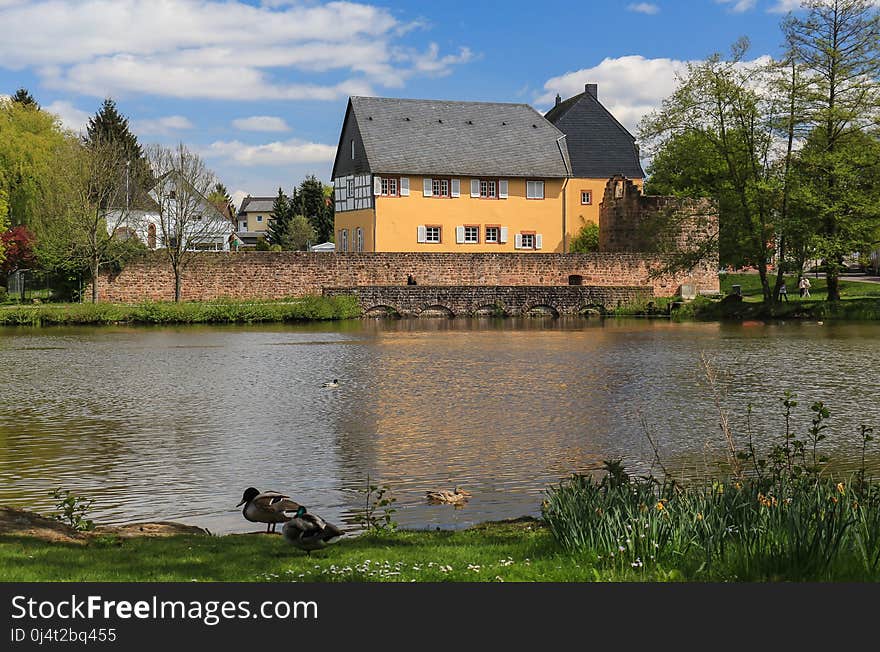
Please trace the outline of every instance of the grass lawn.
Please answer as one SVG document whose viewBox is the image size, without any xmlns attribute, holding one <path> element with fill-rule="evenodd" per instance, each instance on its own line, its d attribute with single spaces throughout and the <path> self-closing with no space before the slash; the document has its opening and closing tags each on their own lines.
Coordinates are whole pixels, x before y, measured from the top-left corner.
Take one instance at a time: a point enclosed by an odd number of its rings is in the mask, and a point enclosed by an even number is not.
<svg viewBox="0 0 880 652">
<path fill-rule="evenodd" d="M 732 287 L 735 283 L 741 286 L 744 301 L 755 302 L 761 302 L 763 298 L 760 276 L 756 274 L 721 274 L 720 279 L 721 293 L 726 296 L 732 292 Z M 880 300 L 880 283 L 859 282 L 842 279 L 840 283 L 841 300 L 875 298 Z M 827 297 L 827 285 L 826 280 L 822 274 L 817 279 L 813 274 L 807 275 L 811 283 L 810 296 L 805 302 L 825 301 Z M 786 276 L 788 295 L 789 301 L 801 301 L 798 290 L 796 276 Z M 775 283 L 775 275 L 771 283 Z"/>
<path fill-rule="evenodd" d="M 0 537 L 0 582 L 59 581 L 187 581 L 300 582 L 375 582 L 517 581 L 582 582 L 605 581 L 785 581 L 793 578 L 757 574 L 753 577 L 736 576 L 724 568 L 702 571 L 700 554 L 682 560 L 678 568 L 666 568 L 658 565 L 632 569 L 627 563 L 612 567 L 597 561 L 594 554 L 563 551 L 543 523 L 530 521 L 487 524 L 463 531 L 408 531 L 348 538 L 311 556 L 288 545 L 279 535 L 248 535 L 121 538 L 111 536 L 95 537 L 87 544 L 60 543 L 25 537 Z M 835 565 L 828 575 L 818 579 L 833 581 L 877 581 L 880 577 L 866 577 L 858 561 L 853 559 Z"/>
<path fill-rule="evenodd" d="M 0 581 L 188 581 L 315 582 L 374 581 L 396 582 L 423 581 L 550 581 L 645 580 L 645 574 L 595 570 L 590 563 L 580 561 L 561 551 L 549 531 L 536 520 L 499 524 L 488 524 L 464 531 L 417 532 L 407 531 L 347 538 L 326 549 L 309 555 L 290 546 L 278 535 L 177 536 L 132 538 L 96 537 L 86 544 L 49 542 L 29 537 L 0 537 Z M 651 572 L 650 579 L 667 579 L 681 577 L 675 572 Z"/>
</svg>

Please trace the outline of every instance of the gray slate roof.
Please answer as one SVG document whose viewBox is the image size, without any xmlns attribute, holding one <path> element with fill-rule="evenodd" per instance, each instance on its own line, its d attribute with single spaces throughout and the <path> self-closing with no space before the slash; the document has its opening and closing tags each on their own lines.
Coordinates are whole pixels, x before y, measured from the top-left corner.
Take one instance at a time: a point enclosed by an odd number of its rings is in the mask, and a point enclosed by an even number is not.
<svg viewBox="0 0 880 652">
<path fill-rule="evenodd" d="M 351 97 L 351 104 L 360 132 L 371 172 L 428 175 L 440 175 L 561 178 L 569 175 L 568 155 L 563 134 L 531 107 L 525 104 L 469 102 L 362 97 Z"/>
<path fill-rule="evenodd" d="M 243 199 L 238 215 L 241 215 L 247 212 L 256 212 L 271 213 L 274 203 L 275 197 L 252 197 L 248 196 Z"/>
<path fill-rule="evenodd" d="M 644 178 L 634 137 L 613 116 L 592 93 L 586 92 L 574 96 L 558 104 L 545 114 L 545 118 L 567 135 L 567 144 L 574 176 L 580 178 L 609 178 L 618 174 L 633 178 Z"/>
</svg>

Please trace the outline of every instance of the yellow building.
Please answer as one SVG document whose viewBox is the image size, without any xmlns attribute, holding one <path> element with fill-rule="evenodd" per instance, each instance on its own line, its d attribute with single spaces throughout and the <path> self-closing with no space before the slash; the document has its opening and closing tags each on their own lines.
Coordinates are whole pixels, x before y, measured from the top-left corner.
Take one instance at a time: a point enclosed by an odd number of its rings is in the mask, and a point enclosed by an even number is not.
<svg viewBox="0 0 880 652">
<path fill-rule="evenodd" d="M 581 218 L 598 223 L 598 201 L 610 176 L 633 169 L 611 171 L 604 179 L 576 177 L 570 157 L 566 133 L 528 105 L 518 104 L 352 97 L 348 104 L 333 169 L 336 251 L 427 252 L 488 252 L 567 253 L 570 237 L 582 227 Z M 632 137 L 627 133 L 630 155 L 638 167 L 638 158 Z"/>
<path fill-rule="evenodd" d="M 643 187 L 644 173 L 640 164 L 638 147 L 635 138 L 598 100 L 598 86 L 594 84 L 585 84 L 585 91 L 564 101 L 557 94 L 555 106 L 545 114 L 545 118 L 565 134 L 572 171 L 572 177 L 569 181 L 566 201 L 569 235 L 575 235 L 584 224 L 599 224 L 599 208 L 608 180 L 615 176 L 624 176 L 633 181 L 636 186 Z"/>
<path fill-rule="evenodd" d="M 255 197 L 248 195 L 243 199 L 236 218 L 236 234 L 245 246 L 255 246 L 259 239 L 265 239 L 268 226 L 272 213 L 275 197 Z"/>
</svg>

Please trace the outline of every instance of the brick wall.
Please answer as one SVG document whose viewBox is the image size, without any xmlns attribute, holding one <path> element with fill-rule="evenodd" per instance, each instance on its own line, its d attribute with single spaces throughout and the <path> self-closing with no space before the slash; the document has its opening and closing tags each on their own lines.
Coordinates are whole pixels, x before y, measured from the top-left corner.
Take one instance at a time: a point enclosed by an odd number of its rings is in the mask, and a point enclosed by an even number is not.
<svg viewBox="0 0 880 652">
<path fill-rule="evenodd" d="M 682 198 L 667 196 L 647 196 L 630 180 L 620 176 L 609 179 L 599 210 L 600 250 L 604 252 L 688 252 L 699 251 L 710 241 L 717 236 L 719 224 L 717 204 L 712 200 L 704 198 Z M 717 265 L 717 251 L 713 257 Z"/>
<path fill-rule="evenodd" d="M 199 254 L 184 272 L 182 282 L 182 300 L 209 300 L 225 297 L 236 299 L 268 299 L 321 293 L 324 287 L 344 287 L 370 285 L 406 285 L 407 274 L 412 274 L 419 285 L 460 286 L 466 285 L 539 286 L 568 285 L 570 275 L 580 276 L 584 285 L 607 286 L 649 286 L 656 296 L 673 296 L 682 284 L 693 284 L 697 290 L 718 291 L 717 267 L 709 262 L 688 274 L 651 278 L 651 272 L 664 266 L 665 256 L 621 253 L 558 254 L 353 253 L 250 252 L 206 252 Z M 102 275 L 99 284 L 99 298 L 103 301 L 133 303 L 145 300 L 173 300 L 173 276 L 160 251 L 131 262 L 116 276 Z"/>
<path fill-rule="evenodd" d="M 324 296 L 352 295 L 356 297 L 362 310 L 366 313 L 374 309 L 388 307 L 395 309 L 401 316 L 416 316 L 440 307 L 450 316 L 470 316 L 482 313 L 494 314 L 498 309 L 511 316 L 524 314 L 533 309 L 547 307 L 557 314 L 565 315 L 580 314 L 587 308 L 600 307 L 605 310 L 612 310 L 617 307 L 649 300 L 654 297 L 649 287 L 542 286 L 399 286 L 374 286 L 347 288 L 324 288 Z"/>
</svg>

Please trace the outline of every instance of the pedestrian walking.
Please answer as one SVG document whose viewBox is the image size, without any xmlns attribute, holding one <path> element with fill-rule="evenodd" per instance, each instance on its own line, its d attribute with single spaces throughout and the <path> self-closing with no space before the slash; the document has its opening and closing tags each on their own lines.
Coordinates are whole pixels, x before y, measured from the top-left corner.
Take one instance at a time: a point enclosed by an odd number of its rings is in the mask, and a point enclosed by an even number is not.
<svg viewBox="0 0 880 652">
<path fill-rule="evenodd" d="M 811 296 L 810 293 L 811 284 L 808 278 L 804 276 L 801 281 L 803 285 L 802 290 L 802 297 L 807 298 Z"/>
<path fill-rule="evenodd" d="M 783 282 L 780 287 L 779 292 L 779 301 L 788 301 L 787 296 L 787 288 L 785 283 Z"/>
</svg>

